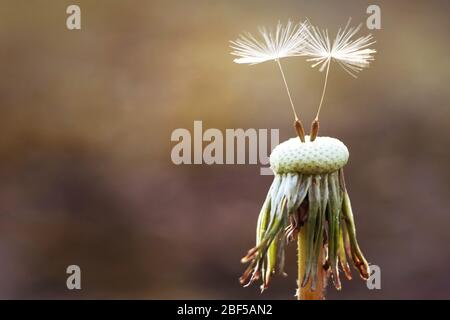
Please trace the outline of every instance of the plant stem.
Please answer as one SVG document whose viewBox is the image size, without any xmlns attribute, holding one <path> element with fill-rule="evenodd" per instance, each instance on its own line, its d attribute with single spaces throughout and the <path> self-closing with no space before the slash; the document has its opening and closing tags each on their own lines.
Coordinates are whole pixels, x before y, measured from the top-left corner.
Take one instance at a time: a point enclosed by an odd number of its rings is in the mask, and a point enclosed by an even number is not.
<svg viewBox="0 0 450 320">
<path fill-rule="evenodd" d="M 298 285 L 297 300 L 324 300 L 323 285 L 323 276 L 322 259 L 319 259 L 318 269 L 317 276 L 318 280 L 317 283 L 317 287 L 315 291 L 311 291 L 311 278 L 305 287 L 301 287 L 301 282 L 302 282 L 306 267 L 306 257 L 307 259 L 306 250 L 306 227 L 305 225 L 301 227 L 299 232 L 297 236 L 298 254 Z M 323 252 L 321 249 L 320 255 L 321 257 Z"/>
</svg>

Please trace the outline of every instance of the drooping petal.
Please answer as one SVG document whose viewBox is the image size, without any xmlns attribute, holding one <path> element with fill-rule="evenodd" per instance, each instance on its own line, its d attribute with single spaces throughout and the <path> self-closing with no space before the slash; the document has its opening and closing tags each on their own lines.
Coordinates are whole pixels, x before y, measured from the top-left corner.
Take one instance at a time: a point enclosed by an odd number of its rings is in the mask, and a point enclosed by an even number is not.
<svg viewBox="0 0 450 320">
<path fill-rule="evenodd" d="M 316 195 L 315 196 L 318 207 L 317 210 L 317 217 L 316 226 L 314 234 L 314 251 L 312 257 L 312 266 L 311 279 L 312 277 L 311 288 L 312 290 L 316 290 L 316 284 L 321 282 L 318 278 L 318 269 L 322 267 L 322 258 L 321 254 L 323 245 L 323 226 L 325 219 L 325 209 L 323 208 L 324 196 L 326 196 L 323 192 L 326 187 L 326 180 L 319 177 L 317 186 L 315 190 Z M 320 291 L 324 288 L 319 288 Z"/>
<path fill-rule="evenodd" d="M 337 173 L 335 172 L 330 175 L 330 210 L 328 210 L 328 233 L 329 255 L 328 259 L 331 269 L 333 276 L 333 280 L 336 288 L 339 290 L 341 287 L 339 276 L 338 261 L 339 228 L 340 217 L 341 211 L 341 190 L 339 186 L 338 177 Z"/>
<path fill-rule="evenodd" d="M 351 206 L 350 199 L 346 191 L 344 195 L 343 208 L 343 214 L 345 218 L 346 225 L 349 236 L 350 243 L 352 254 L 352 258 L 356 267 L 359 271 L 362 278 L 367 280 L 369 276 L 369 268 L 368 264 L 361 251 L 358 244 L 356 236 L 356 229 L 355 225 Z"/>
<path fill-rule="evenodd" d="M 343 224 L 340 229 L 339 232 L 339 249 L 338 247 L 339 252 L 338 254 L 340 263 L 345 275 L 348 280 L 352 279 L 351 271 L 349 265 L 347 261 L 346 251 L 345 244 L 345 234 L 346 236 L 345 224 Z"/>
<path fill-rule="evenodd" d="M 259 214 L 257 222 L 256 241 L 256 245 L 260 244 L 262 238 L 265 233 L 268 221 L 269 214 L 270 212 L 271 198 L 270 193 L 271 193 L 270 189 Z"/>
<path fill-rule="evenodd" d="M 310 278 L 312 268 L 316 268 L 318 265 L 313 265 L 314 245 L 314 241 L 316 229 L 316 222 L 320 205 L 320 176 L 314 176 L 311 183 L 311 187 L 308 194 L 308 213 L 309 211 L 307 222 L 305 226 L 306 228 L 306 240 L 307 244 L 306 259 L 306 267 L 305 274 L 303 278 L 302 287 L 306 286 Z"/>
<path fill-rule="evenodd" d="M 288 173 L 286 178 L 287 180 L 285 184 L 284 194 L 287 200 L 287 209 L 289 214 L 291 214 L 297 209 L 296 204 L 296 200 L 298 196 L 299 180 L 301 180 L 301 176 L 297 174 L 293 173 Z"/>
</svg>

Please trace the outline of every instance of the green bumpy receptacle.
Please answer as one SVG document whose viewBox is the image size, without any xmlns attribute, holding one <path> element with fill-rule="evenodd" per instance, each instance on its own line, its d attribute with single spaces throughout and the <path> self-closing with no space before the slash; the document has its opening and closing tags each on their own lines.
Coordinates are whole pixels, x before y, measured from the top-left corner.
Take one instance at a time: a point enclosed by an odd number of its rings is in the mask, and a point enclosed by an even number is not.
<svg viewBox="0 0 450 320">
<path fill-rule="evenodd" d="M 305 137 L 306 142 L 302 143 L 299 138 L 292 138 L 282 143 L 275 147 L 270 156 L 270 162 L 272 170 L 277 174 L 281 174 L 291 172 L 295 172 L 305 174 L 321 174 L 334 172 L 345 166 L 349 157 L 349 153 L 347 148 L 340 140 L 329 137 L 318 137 L 312 142 L 309 141 L 309 136 Z"/>
</svg>

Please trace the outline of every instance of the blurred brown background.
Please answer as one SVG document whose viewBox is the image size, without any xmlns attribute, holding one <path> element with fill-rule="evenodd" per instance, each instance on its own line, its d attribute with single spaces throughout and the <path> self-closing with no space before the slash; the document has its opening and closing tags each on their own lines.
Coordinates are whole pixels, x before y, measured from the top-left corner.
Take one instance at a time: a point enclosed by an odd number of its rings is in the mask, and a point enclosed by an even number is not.
<svg viewBox="0 0 450 320">
<path fill-rule="evenodd" d="M 279 128 L 281 141 L 294 134 L 288 100 L 275 64 L 269 62 L 252 67 L 233 64 L 228 42 L 244 30 L 254 32 L 258 25 L 272 26 L 279 20 L 310 18 L 314 24 L 329 28 L 331 35 L 352 16 L 354 24 L 365 21 L 368 4 L 380 4 L 382 13 L 382 30 L 375 30 L 377 60 L 355 80 L 333 64 L 321 120 L 321 134 L 336 136 L 348 145 L 351 155 L 346 174 L 356 216 L 360 242 L 369 261 L 382 267 L 382 290 L 369 290 L 361 279 L 343 282 L 343 291 L 328 290 L 329 299 L 359 299 L 450 298 L 450 256 L 449 83 L 450 79 L 449 40 L 449 3 L 445 1 L 165 1 L 26 1 L 0 0 L 0 298 L 159 298 L 292 299 L 295 287 L 295 249 L 291 245 L 287 263 L 289 276 L 275 278 L 270 289 L 261 296 L 257 286 L 242 289 L 237 280 L 244 267 L 238 261 L 253 243 L 257 214 L 273 177 L 259 175 L 259 165 L 176 166 L 170 161 L 171 133 L 176 128 L 192 129 L 194 120 L 202 120 L 205 128 Z M 299 57 L 283 61 L 293 98 L 306 124 L 311 121 L 320 97 L 323 75 Z M 66 266 L 78 263 L 82 270 L 82 291 L 76 292 L 66 290 Z M 65 10 L 69 4 L 79 4 L 82 11 L 82 31 L 67 31 Z"/>
</svg>

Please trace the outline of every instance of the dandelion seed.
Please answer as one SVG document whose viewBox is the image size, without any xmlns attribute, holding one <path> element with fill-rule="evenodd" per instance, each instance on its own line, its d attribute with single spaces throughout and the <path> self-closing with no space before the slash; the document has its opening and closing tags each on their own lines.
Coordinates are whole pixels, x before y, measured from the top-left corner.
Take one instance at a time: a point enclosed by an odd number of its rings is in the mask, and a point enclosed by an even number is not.
<svg viewBox="0 0 450 320">
<path fill-rule="evenodd" d="M 233 60 L 235 63 L 244 64 L 256 64 L 271 60 L 277 60 L 282 58 L 302 55 L 304 48 L 306 44 L 305 40 L 306 36 L 306 26 L 304 23 L 300 24 L 294 24 L 289 20 L 285 27 L 279 22 L 278 23 L 275 32 L 268 30 L 264 27 L 259 28 L 259 32 L 262 38 L 261 40 L 256 39 L 252 34 L 248 33 L 240 35 L 238 39 L 234 41 L 230 41 L 232 50 L 231 54 L 239 57 Z"/>
<path fill-rule="evenodd" d="M 240 35 L 238 39 L 234 41 L 230 41 L 232 50 L 231 54 L 238 57 L 233 62 L 243 64 L 256 64 L 272 60 L 276 61 L 282 77 L 288 96 L 295 119 L 295 127 L 300 138 L 304 143 L 304 132 L 303 127 L 296 112 L 290 91 L 279 59 L 284 58 L 302 55 L 306 44 L 306 23 L 294 24 L 289 20 L 285 27 L 279 21 L 274 32 L 263 27 L 258 29 L 262 39 L 258 40 L 252 34 L 248 33 Z"/>
<path fill-rule="evenodd" d="M 349 19 L 347 24 L 344 29 L 339 29 L 336 36 L 335 40 L 331 43 L 327 30 L 321 30 L 317 27 L 309 25 L 305 30 L 307 34 L 307 44 L 303 50 L 303 56 L 311 57 L 307 61 L 313 62 L 312 67 L 318 67 L 321 73 L 326 69 L 325 81 L 319 106 L 315 121 L 318 121 L 319 116 L 327 84 L 330 65 L 332 60 L 337 62 L 347 73 L 356 78 L 356 74 L 369 66 L 370 62 L 374 60 L 374 56 L 375 50 L 368 47 L 375 43 L 371 34 L 354 39 L 361 27 L 361 23 L 358 27 L 349 27 L 351 19 Z"/>
</svg>

